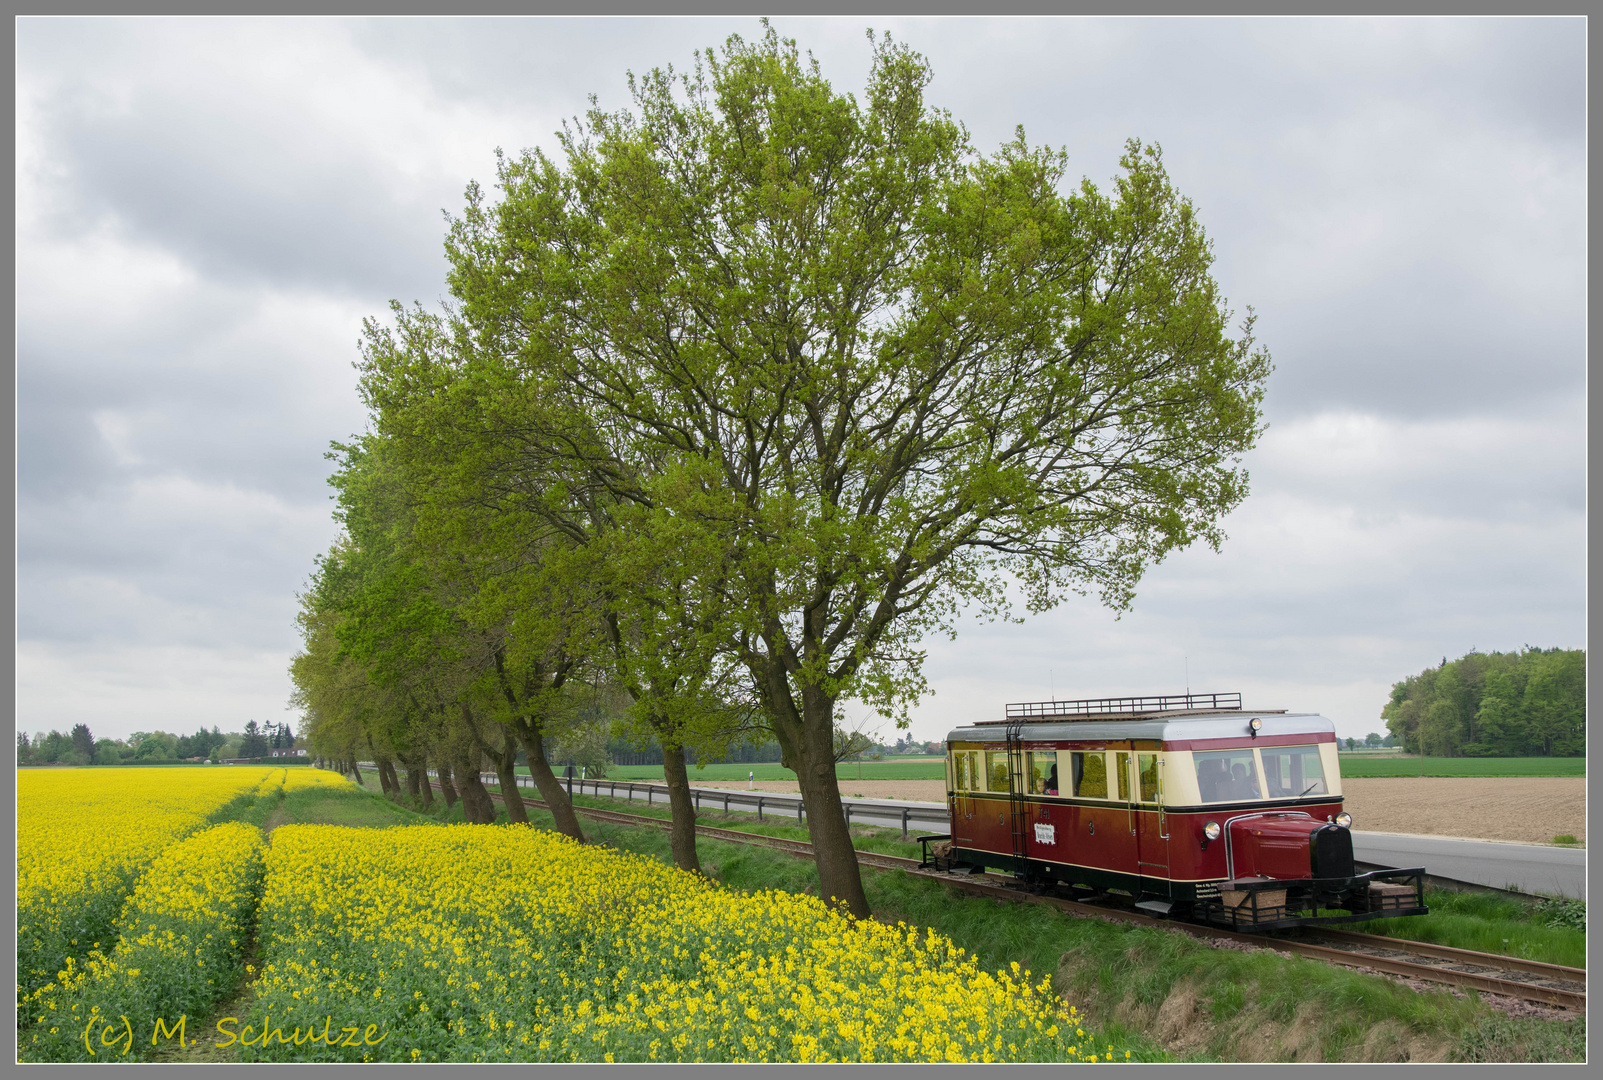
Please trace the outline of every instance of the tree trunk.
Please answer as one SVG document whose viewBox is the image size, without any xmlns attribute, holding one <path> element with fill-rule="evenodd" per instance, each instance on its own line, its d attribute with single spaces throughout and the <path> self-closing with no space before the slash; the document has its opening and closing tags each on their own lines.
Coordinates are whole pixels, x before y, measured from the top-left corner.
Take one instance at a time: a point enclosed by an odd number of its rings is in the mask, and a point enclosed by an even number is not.
<svg viewBox="0 0 1603 1080">
<path fill-rule="evenodd" d="M 833 700 L 815 689 L 801 689 L 802 711 L 798 712 L 790 690 L 788 675 L 777 663 L 768 671 L 768 698 L 775 735 L 782 747 L 785 765 L 796 772 L 804 803 L 810 839 L 813 845 L 821 895 L 831 905 L 841 907 L 859 919 L 872 916 L 863 888 L 860 868 L 847 824 L 839 791 L 834 750 Z"/>
<path fill-rule="evenodd" d="M 458 794 L 452 782 L 452 774 L 449 760 L 442 754 L 437 761 L 438 780 L 448 809 L 454 806 L 458 798 Z"/>
<path fill-rule="evenodd" d="M 418 777 L 420 770 L 415 760 L 407 761 L 403 759 L 403 764 L 406 769 L 406 788 L 408 796 L 415 802 L 420 794 Z"/>
<path fill-rule="evenodd" d="M 427 758 L 419 758 L 415 774 L 417 778 L 417 792 L 421 797 L 421 803 L 424 808 L 432 807 L 434 800 L 433 792 L 427 770 Z"/>
<path fill-rule="evenodd" d="M 511 822 L 528 825 L 529 820 L 525 806 L 518 788 L 515 767 L 515 761 L 518 745 L 513 732 L 509 729 L 503 729 L 503 747 L 494 757 L 502 800 Z"/>
<path fill-rule="evenodd" d="M 659 738 L 664 754 L 665 781 L 668 789 L 671 814 L 671 849 L 676 866 L 690 872 L 701 873 L 696 846 L 695 812 L 682 745 L 673 739 L 664 740 Z"/>
<path fill-rule="evenodd" d="M 379 767 L 381 779 L 386 783 L 387 792 L 399 798 L 402 793 L 402 789 L 392 761 L 387 756 L 379 759 L 377 763 Z"/>
<path fill-rule="evenodd" d="M 469 822 L 483 824 L 493 824 L 496 819 L 494 803 L 480 780 L 478 770 L 463 756 L 455 761 L 456 778 L 460 786 L 465 813 Z"/>
<path fill-rule="evenodd" d="M 462 709 L 465 726 L 472 739 L 475 757 L 481 762 L 486 757 L 490 758 L 497 774 L 502 802 L 511 823 L 529 825 L 527 812 L 516 784 L 515 763 L 517 744 L 514 733 L 508 725 L 502 725 L 501 739 L 502 745 L 499 750 L 494 750 L 485 742 L 479 727 L 465 702 Z"/>
<path fill-rule="evenodd" d="M 513 722 L 514 729 L 523 745 L 527 762 L 536 787 L 554 818 L 557 830 L 583 843 L 585 839 L 568 795 L 546 761 L 543 744 L 543 737 L 537 725 L 526 718 L 519 718 Z"/>
<path fill-rule="evenodd" d="M 362 777 L 358 763 L 353 756 L 348 763 L 349 769 L 351 774 L 359 786 L 365 787 L 365 782 Z"/>
</svg>

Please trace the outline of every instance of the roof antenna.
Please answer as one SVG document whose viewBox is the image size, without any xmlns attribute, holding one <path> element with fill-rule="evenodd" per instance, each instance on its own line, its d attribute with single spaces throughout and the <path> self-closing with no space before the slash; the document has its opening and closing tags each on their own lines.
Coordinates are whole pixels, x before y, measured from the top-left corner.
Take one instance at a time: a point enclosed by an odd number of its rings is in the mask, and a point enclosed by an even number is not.
<svg viewBox="0 0 1603 1080">
<path fill-rule="evenodd" d="M 1188 655 L 1184 655 L 1185 671 L 1185 676 L 1186 694 L 1189 700 L 1190 695 L 1189 686 L 1189 668 Z"/>
<path fill-rule="evenodd" d="M 1053 702 L 1055 703 L 1055 684 L 1053 672 L 1053 669 L 1049 668 L 1049 687 L 1052 697 Z"/>
</svg>

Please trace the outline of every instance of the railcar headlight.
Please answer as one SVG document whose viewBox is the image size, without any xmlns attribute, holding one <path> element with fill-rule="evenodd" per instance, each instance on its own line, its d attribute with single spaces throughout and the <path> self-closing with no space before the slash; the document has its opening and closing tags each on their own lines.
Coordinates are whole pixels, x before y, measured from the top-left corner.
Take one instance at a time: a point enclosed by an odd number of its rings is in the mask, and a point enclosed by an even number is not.
<svg viewBox="0 0 1603 1080">
<path fill-rule="evenodd" d="M 1205 825 L 1203 831 L 1204 837 L 1210 841 L 1216 840 L 1221 836 L 1222 830 L 1218 822 L 1214 821 L 1208 821 Z"/>
<path fill-rule="evenodd" d="M 1262 718 L 1253 717 L 1249 722 L 1249 728 L 1252 737 L 1255 739 L 1262 727 Z"/>
<path fill-rule="evenodd" d="M 1333 820 L 1336 824 L 1344 828 L 1350 828 L 1352 823 L 1352 816 L 1348 813 L 1344 811 L 1337 814 Z"/>
</svg>

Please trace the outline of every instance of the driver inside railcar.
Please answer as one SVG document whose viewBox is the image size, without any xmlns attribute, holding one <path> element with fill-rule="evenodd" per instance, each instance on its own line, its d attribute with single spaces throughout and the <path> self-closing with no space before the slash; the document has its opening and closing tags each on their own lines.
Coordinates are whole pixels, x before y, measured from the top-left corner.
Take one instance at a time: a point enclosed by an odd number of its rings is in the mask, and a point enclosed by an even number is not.
<svg viewBox="0 0 1603 1080">
<path fill-rule="evenodd" d="M 1256 799 L 1260 796 L 1253 771 L 1250 766 L 1238 761 L 1233 765 L 1232 770 L 1231 798 L 1238 799 Z"/>
<path fill-rule="evenodd" d="M 1256 765 L 1251 750 L 1199 751 L 1193 756 L 1200 797 L 1204 803 L 1256 800 L 1261 798 Z"/>
</svg>

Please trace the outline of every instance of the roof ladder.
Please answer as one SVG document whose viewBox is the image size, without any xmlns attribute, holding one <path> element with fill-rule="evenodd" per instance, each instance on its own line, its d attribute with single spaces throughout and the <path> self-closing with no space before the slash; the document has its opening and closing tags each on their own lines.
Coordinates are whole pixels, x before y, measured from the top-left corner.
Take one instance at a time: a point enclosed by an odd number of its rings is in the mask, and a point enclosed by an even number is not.
<svg viewBox="0 0 1603 1080">
<path fill-rule="evenodd" d="M 1005 731 L 1009 778 L 1009 812 L 1013 853 L 1017 861 L 1015 877 L 1022 879 L 1027 878 L 1027 840 L 1029 827 L 1027 799 L 1029 778 L 1021 736 L 1022 723 L 1014 722 L 1008 724 Z"/>
</svg>

